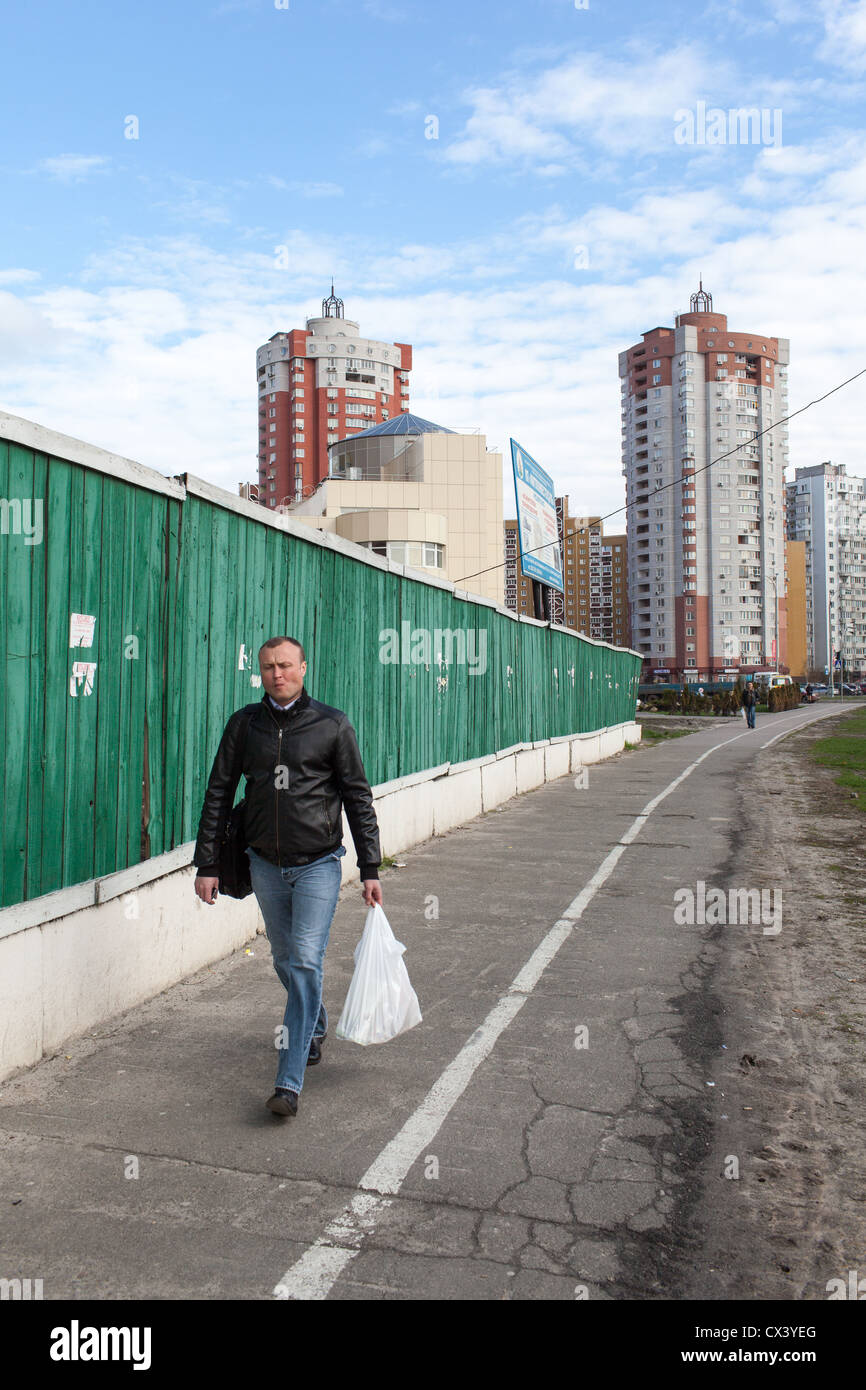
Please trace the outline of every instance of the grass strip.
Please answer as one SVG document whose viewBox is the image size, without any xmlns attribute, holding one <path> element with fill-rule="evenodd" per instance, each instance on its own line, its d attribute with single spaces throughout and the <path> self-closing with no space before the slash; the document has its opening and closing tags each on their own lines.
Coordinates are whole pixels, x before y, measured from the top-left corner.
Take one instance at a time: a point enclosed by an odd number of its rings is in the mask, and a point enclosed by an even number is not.
<svg viewBox="0 0 866 1390">
<path fill-rule="evenodd" d="M 820 765 L 840 770 L 834 781 L 840 786 L 860 794 L 856 802 L 860 810 L 866 812 L 866 708 L 859 708 L 856 713 L 846 717 L 843 730 L 817 740 L 810 750 L 811 758 Z"/>
</svg>

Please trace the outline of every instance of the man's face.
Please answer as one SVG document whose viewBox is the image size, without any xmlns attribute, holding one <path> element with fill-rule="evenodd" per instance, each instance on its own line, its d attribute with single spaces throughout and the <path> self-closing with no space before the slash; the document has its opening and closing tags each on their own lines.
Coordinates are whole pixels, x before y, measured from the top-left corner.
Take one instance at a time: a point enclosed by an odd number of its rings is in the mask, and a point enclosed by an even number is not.
<svg viewBox="0 0 866 1390">
<path fill-rule="evenodd" d="M 284 705 L 293 700 L 300 694 L 302 688 L 307 665 L 305 661 L 300 661 L 300 650 L 291 643 L 284 643 L 278 647 L 265 649 L 260 653 L 259 661 L 263 684 L 267 693 L 280 703 Z"/>
</svg>

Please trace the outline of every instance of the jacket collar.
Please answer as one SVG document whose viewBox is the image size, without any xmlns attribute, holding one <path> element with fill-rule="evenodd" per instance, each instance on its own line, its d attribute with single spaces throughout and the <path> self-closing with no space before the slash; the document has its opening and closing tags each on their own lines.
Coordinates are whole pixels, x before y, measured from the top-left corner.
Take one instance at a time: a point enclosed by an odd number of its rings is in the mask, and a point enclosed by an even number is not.
<svg viewBox="0 0 866 1390">
<path fill-rule="evenodd" d="M 262 702 L 274 716 L 279 717 L 281 713 L 283 717 L 293 718 L 310 703 L 310 697 L 304 685 L 300 694 L 289 710 L 278 711 L 271 702 L 267 692 L 263 693 Z"/>
</svg>

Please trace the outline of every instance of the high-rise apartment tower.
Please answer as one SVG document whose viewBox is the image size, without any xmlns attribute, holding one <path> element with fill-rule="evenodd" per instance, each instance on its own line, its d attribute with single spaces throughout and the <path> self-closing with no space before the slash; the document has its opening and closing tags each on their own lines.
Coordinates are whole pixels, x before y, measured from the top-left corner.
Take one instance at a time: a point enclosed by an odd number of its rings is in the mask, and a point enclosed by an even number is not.
<svg viewBox="0 0 866 1390">
<path fill-rule="evenodd" d="M 836 653 L 840 651 L 846 677 L 866 675 L 866 479 L 847 475 L 845 466 L 826 462 L 817 466 L 797 468 L 794 481 L 788 484 L 787 524 L 789 540 L 806 542 L 806 628 L 809 671 L 819 676 L 827 666 L 835 671 Z"/>
<path fill-rule="evenodd" d="M 328 446 L 409 409 L 409 374 L 412 364 L 412 347 L 405 343 L 387 343 L 361 337 L 358 323 L 345 319 L 343 301 L 335 296 L 333 283 L 330 296 L 323 301 L 321 317 L 307 319 L 305 329 L 275 334 L 257 350 L 258 415 L 259 419 L 258 498 L 266 507 L 277 508 L 309 496 L 328 473 Z"/>
<path fill-rule="evenodd" d="M 690 311 L 675 317 L 675 327 L 656 327 L 619 356 L 622 400 L 623 472 L 627 481 L 628 578 L 633 647 L 644 656 L 643 679 L 702 681 L 773 665 L 785 656 L 785 500 L 786 426 L 761 434 L 787 414 L 788 341 L 763 333 L 732 330 L 702 287 L 691 296 Z"/>
</svg>

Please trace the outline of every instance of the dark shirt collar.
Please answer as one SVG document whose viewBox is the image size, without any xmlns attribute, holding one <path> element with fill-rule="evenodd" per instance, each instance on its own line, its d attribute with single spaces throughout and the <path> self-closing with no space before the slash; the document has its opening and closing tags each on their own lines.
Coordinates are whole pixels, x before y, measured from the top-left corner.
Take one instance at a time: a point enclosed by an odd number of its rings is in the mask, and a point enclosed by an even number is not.
<svg viewBox="0 0 866 1390">
<path fill-rule="evenodd" d="M 307 689 L 303 686 L 300 694 L 287 706 L 278 705 L 266 691 L 262 699 L 275 714 L 291 715 L 293 717 L 311 701 Z"/>
</svg>

